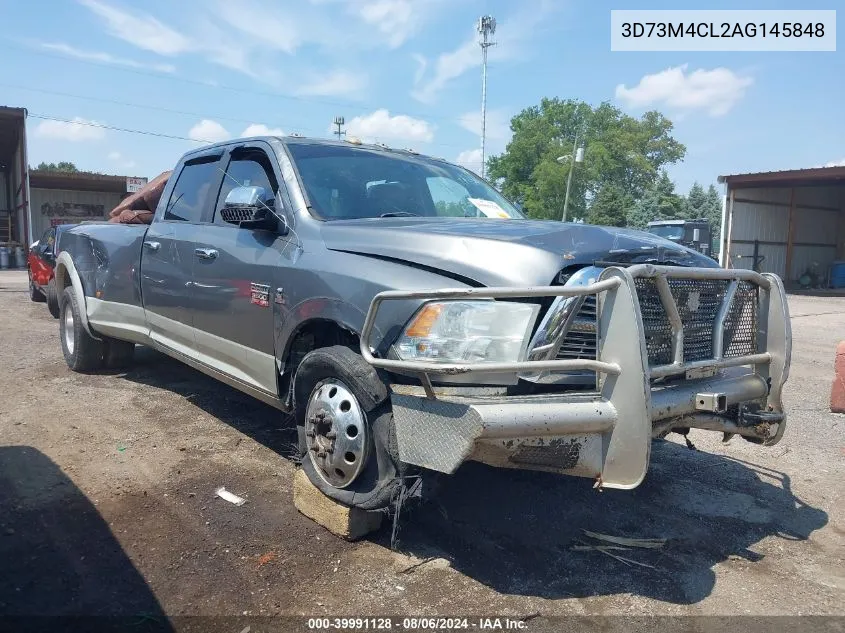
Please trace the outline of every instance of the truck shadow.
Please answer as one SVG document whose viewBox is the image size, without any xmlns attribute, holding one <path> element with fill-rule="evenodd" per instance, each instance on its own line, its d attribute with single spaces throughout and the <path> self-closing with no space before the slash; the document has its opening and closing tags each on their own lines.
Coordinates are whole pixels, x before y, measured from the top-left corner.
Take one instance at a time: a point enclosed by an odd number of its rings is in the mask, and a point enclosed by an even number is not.
<svg viewBox="0 0 845 633">
<path fill-rule="evenodd" d="M 75 617 L 110 616 L 135 631 L 168 631 L 170 627 L 156 598 L 95 507 L 50 458 L 32 447 L 24 446 L 0 446 L 0 561 L 0 616 L 8 626 L 15 620 L 26 630 L 33 624 L 31 616 L 58 616 L 42 622 L 45 631 L 71 626 Z M 79 621 L 80 626 L 95 625 L 96 621 Z M 118 623 L 114 620 L 100 620 L 100 629 L 105 622 Z"/>
<path fill-rule="evenodd" d="M 669 441 L 656 441 L 653 447 L 650 473 L 643 485 L 631 491 L 592 489 L 593 481 L 525 471 L 510 471 L 469 463 L 441 484 L 436 500 L 416 508 L 402 523 L 400 548 L 421 557 L 437 556 L 449 559 L 453 568 L 502 593 L 552 598 L 597 596 L 629 593 L 678 604 L 694 604 L 709 596 L 716 582 L 714 565 L 733 558 L 743 565 L 753 564 L 765 558 L 751 549 L 762 539 L 773 536 L 788 540 L 805 540 L 828 522 L 827 514 L 793 496 L 788 475 L 723 455 L 694 451 Z M 665 538 L 668 542 L 660 549 L 609 550 L 614 554 L 652 567 L 623 562 L 599 551 L 572 551 L 574 545 L 610 545 L 586 536 L 583 530 L 631 538 Z"/>
<path fill-rule="evenodd" d="M 435 500 L 402 512 L 398 548 L 423 558 L 433 556 L 447 558 L 454 569 L 502 593 L 552 598 L 597 596 L 631 593 L 677 604 L 693 604 L 709 596 L 715 583 L 714 566 L 731 558 L 746 566 L 764 559 L 751 548 L 769 536 L 801 541 L 828 523 L 827 514 L 793 496 L 788 475 L 727 456 L 689 449 L 669 441 L 656 441 L 653 446 L 650 473 L 643 485 L 631 491 L 594 491 L 591 480 L 534 472 L 490 468 L 476 463 L 465 464 L 455 475 L 443 477 Z M 128 380 L 170 390 L 185 397 L 211 415 L 286 458 L 296 459 L 296 430 L 292 419 L 264 404 L 152 350 L 141 347 L 134 367 L 123 376 Z M 571 551 L 572 545 L 601 543 L 585 536 L 584 530 L 619 536 L 669 539 L 660 550 L 633 549 L 612 552 L 654 568 L 624 563 L 598 551 Z M 373 539 L 389 548 L 391 536 L 389 526 Z"/>
<path fill-rule="evenodd" d="M 293 418 L 266 404 L 210 377 L 151 348 L 138 346 L 135 352 L 135 360 L 131 368 L 121 375 L 124 379 L 177 393 L 219 420 L 246 435 L 287 459 L 298 461 L 297 434 Z"/>
</svg>

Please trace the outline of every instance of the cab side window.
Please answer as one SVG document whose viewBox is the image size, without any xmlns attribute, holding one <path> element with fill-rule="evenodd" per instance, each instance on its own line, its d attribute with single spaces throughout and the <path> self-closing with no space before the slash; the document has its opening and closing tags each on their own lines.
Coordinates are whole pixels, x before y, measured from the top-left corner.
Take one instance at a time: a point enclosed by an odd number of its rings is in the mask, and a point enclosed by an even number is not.
<svg viewBox="0 0 845 633">
<path fill-rule="evenodd" d="M 39 245 L 43 252 L 52 252 L 54 248 L 55 238 L 55 228 L 48 228 L 44 233 L 39 240 Z"/>
<path fill-rule="evenodd" d="M 270 199 L 278 193 L 278 183 L 268 157 L 262 150 L 249 150 L 240 152 L 233 153 L 225 174 L 218 198 L 214 222 L 218 224 L 226 224 L 220 217 L 220 212 L 228 195 L 234 188 L 244 186 L 255 186 L 264 188 Z"/>
<path fill-rule="evenodd" d="M 220 167 L 220 162 L 218 156 L 205 160 L 187 163 L 182 169 L 172 192 L 165 211 L 164 220 L 197 223 L 202 221 L 204 213 L 207 207 L 213 200 L 213 194 L 211 190 L 218 181 L 218 171 Z"/>
</svg>

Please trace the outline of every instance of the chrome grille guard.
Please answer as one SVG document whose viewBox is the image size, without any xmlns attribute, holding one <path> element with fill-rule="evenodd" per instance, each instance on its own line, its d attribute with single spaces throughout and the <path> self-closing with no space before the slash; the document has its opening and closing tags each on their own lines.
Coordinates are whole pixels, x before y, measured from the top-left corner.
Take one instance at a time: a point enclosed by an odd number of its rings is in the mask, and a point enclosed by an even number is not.
<svg viewBox="0 0 845 633">
<path fill-rule="evenodd" d="M 517 444 L 530 437 L 567 437 L 596 433 L 603 435 L 599 482 L 605 486 L 631 489 L 643 480 L 649 461 L 651 438 L 679 427 L 696 427 L 738 433 L 768 445 L 778 443 L 786 427 L 780 393 L 788 375 L 791 350 L 791 330 L 783 285 L 777 276 L 744 270 L 668 267 L 647 264 L 603 269 L 595 282 L 580 286 L 557 286 L 526 288 L 478 288 L 381 292 L 373 298 L 361 332 L 361 355 L 374 367 L 418 377 L 427 397 L 392 394 L 401 459 L 449 473 L 471 453 L 476 442 L 486 437 L 517 438 Z M 534 360 L 504 363 L 439 363 L 376 358 L 369 345 L 380 304 L 393 300 L 441 300 L 475 298 L 580 297 L 592 294 L 597 296 L 597 359 Z M 725 357 L 721 334 L 734 292 L 726 291 L 714 325 L 712 358 L 685 363 L 683 325 L 668 282 L 672 279 L 728 280 L 730 287 L 745 281 L 757 287 L 757 353 Z M 571 390 L 528 397 L 506 396 L 486 400 L 434 392 L 429 376 L 474 373 L 547 371 L 595 371 L 598 377 L 597 390 L 586 393 Z M 653 278 L 671 328 L 672 363 L 650 366 L 635 279 Z M 745 419 L 729 413 L 727 408 L 744 403 L 753 404 Z M 665 382 L 656 379 L 686 373 L 685 380 Z M 748 373 L 728 368 L 749 365 Z M 468 424 L 473 432 L 463 438 Z M 566 336 L 566 327 L 554 335 Z M 443 462 L 440 453 L 451 457 Z M 448 438 L 437 445 L 437 438 Z"/>
<path fill-rule="evenodd" d="M 645 347 L 643 326 L 634 280 L 640 278 L 654 279 L 672 330 L 672 363 L 645 368 L 648 377 L 653 379 L 695 371 L 706 371 L 746 365 L 771 366 L 773 382 L 780 384 L 786 380 L 791 350 L 791 333 L 782 282 L 777 276 L 738 269 L 692 268 L 638 264 L 628 268 L 614 267 L 605 268 L 595 283 L 574 287 L 565 286 L 464 288 L 410 291 L 385 291 L 376 295 L 370 305 L 361 334 L 361 354 L 369 363 L 378 368 L 418 376 L 425 386 L 430 384 L 429 375 L 452 375 L 476 372 L 491 373 L 557 371 L 594 371 L 606 376 L 615 376 L 624 371 L 630 359 L 611 359 L 613 355 L 602 342 L 606 337 L 610 320 L 605 313 L 608 308 L 618 309 L 611 297 L 617 296 L 621 287 L 633 298 L 631 324 Z M 377 358 L 371 353 L 370 340 L 379 308 L 384 301 L 406 300 L 494 299 L 544 297 L 582 297 L 596 294 L 599 298 L 599 353 L 597 359 L 532 360 L 503 363 L 443 363 Z M 714 326 L 713 358 L 684 362 L 684 330 L 668 279 L 703 280 L 726 280 L 729 284 Z M 724 325 L 739 282 L 750 282 L 762 290 L 758 308 L 758 353 L 724 357 Z M 556 336 L 563 337 L 569 332 L 565 326 Z"/>
</svg>

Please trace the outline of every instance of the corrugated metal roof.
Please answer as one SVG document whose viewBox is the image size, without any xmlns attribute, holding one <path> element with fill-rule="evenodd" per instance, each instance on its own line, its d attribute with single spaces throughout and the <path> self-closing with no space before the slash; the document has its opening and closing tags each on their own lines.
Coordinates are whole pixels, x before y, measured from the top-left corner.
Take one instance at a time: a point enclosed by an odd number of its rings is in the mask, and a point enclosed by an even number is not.
<svg viewBox="0 0 845 633">
<path fill-rule="evenodd" d="M 769 185 L 780 186 L 799 186 L 803 184 L 816 184 L 822 182 L 837 184 L 836 181 L 845 181 L 845 165 L 829 167 L 817 167 L 802 169 L 746 173 L 729 175 L 722 175 L 718 177 L 718 183 L 726 183 L 730 186 L 740 185 L 757 186 Z"/>
</svg>

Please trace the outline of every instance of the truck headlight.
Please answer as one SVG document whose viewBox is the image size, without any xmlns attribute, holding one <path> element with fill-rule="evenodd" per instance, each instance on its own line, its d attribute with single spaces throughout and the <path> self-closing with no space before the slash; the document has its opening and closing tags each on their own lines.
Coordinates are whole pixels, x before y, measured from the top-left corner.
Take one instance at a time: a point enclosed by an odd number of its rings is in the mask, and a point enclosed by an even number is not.
<svg viewBox="0 0 845 633">
<path fill-rule="evenodd" d="M 483 300 L 485 301 L 450 301 L 427 303 L 418 310 L 395 344 L 396 353 L 402 360 L 422 360 L 445 363 L 456 362 L 481 363 L 515 362 L 523 359 L 534 321 L 540 308 L 536 304 Z"/>
</svg>

